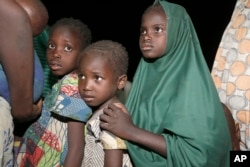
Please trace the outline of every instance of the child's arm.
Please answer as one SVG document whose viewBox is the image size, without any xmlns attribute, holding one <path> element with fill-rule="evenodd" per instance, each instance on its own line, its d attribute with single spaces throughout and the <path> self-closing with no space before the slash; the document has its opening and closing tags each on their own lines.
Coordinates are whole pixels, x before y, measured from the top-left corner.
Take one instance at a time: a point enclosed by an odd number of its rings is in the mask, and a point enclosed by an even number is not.
<svg viewBox="0 0 250 167">
<path fill-rule="evenodd" d="M 123 150 L 121 149 L 104 149 L 105 156 L 104 157 L 104 167 L 122 167 L 123 157 Z"/>
<path fill-rule="evenodd" d="M 102 145 L 103 145 L 104 153 L 104 167 L 122 167 L 123 163 L 124 150 L 128 149 L 127 148 L 124 140 L 123 140 L 118 137 L 107 131 L 103 130 L 101 133 L 100 137 Z"/>
<path fill-rule="evenodd" d="M 84 123 L 75 121 L 72 121 L 68 122 L 68 151 L 63 167 L 80 167 L 83 159 L 85 142 L 84 137 Z"/>
</svg>

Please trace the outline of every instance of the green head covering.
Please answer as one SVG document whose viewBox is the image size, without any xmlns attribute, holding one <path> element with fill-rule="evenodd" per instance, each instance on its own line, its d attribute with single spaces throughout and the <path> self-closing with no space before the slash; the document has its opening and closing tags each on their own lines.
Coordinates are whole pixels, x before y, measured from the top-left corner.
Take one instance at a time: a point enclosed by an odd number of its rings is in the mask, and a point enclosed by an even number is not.
<svg viewBox="0 0 250 167">
<path fill-rule="evenodd" d="M 195 29 L 189 16 L 184 8 L 178 5 L 162 0 L 157 0 L 154 4 L 159 3 L 163 8 L 166 15 L 167 23 L 167 46 L 165 52 L 161 57 L 154 61 L 147 61 L 143 58 L 141 59 L 135 74 L 131 90 L 126 105 L 132 117 L 134 123 L 139 127 L 157 134 L 163 135 L 165 139 L 166 145 L 167 159 L 155 153 L 133 143 L 127 142 L 130 155 L 136 167 L 152 167 L 171 166 L 176 167 L 181 166 L 189 167 L 193 166 L 204 167 L 220 167 L 229 166 L 229 151 L 231 148 L 230 136 L 227 124 L 217 92 L 211 77 L 210 72 L 203 55 Z"/>
</svg>

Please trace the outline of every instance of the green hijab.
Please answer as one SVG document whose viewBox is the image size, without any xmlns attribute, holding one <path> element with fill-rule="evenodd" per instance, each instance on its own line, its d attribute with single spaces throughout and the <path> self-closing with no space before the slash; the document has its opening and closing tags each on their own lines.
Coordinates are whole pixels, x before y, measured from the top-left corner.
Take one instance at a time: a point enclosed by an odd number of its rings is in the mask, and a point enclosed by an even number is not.
<svg viewBox="0 0 250 167">
<path fill-rule="evenodd" d="M 155 61 L 146 61 L 143 57 L 140 61 L 134 77 L 133 82 L 126 106 L 132 117 L 134 123 L 139 127 L 157 134 L 161 134 L 165 138 L 167 154 L 167 159 L 145 148 L 133 143 L 127 142 L 129 152 L 136 167 L 153 167 L 170 166 L 176 167 L 180 166 L 191 167 L 220 167 L 229 166 L 229 155 L 231 148 L 231 143 L 229 131 L 222 107 L 208 67 L 204 58 L 195 29 L 189 16 L 184 8 L 176 4 L 170 3 L 164 0 L 156 0 L 155 3 L 160 3 L 164 10 L 167 17 L 167 45 L 165 53 Z"/>
</svg>

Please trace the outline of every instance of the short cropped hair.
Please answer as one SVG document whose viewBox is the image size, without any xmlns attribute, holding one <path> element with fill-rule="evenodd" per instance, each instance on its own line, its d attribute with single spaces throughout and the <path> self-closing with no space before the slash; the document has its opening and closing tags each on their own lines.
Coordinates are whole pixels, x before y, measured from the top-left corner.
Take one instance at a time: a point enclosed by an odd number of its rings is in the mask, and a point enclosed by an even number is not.
<svg viewBox="0 0 250 167">
<path fill-rule="evenodd" d="M 82 50 L 90 44 L 92 40 L 92 35 L 91 31 L 86 24 L 84 24 L 81 20 L 70 17 L 71 18 L 62 18 L 55 22 L 52 26 L 50 32 L 52 32 L 56 27 L 65 26 L 71 28 L 73 31 L 78 32 L 78 36 L 82 42 L 81 46 L 80 44 Z"/>
<path fill-rule="evenodd" d="M 125 47 L 121 44 L 117 42 L 110 40 L 101 40 L 94 43 L 93 43 L 84 49 L 83 53 L 94 53 L 92 52 L 99 53 L 102 55 L 107 56 L 108 59 L 110 63 L 110 65 L 114 71 L 117 77 L 122 75 L 125 74 L 127 75 L 128 67 L 128 63 L 129 59 L 128 54 Z M 112 54 L 104 54 L 108 52 Z M 82 53 L 81 55 L 83 55 Z"/>
</svg>

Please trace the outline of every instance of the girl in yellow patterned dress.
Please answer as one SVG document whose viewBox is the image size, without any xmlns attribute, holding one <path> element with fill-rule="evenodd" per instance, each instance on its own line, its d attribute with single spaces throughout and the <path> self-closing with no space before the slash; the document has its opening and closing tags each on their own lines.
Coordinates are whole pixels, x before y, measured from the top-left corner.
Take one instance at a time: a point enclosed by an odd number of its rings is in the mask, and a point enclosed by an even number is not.
<svg viewBox="0 0 250 167">
<path fill-rule="evenodd" d="M 123 140 L 106 131 L 102 131 L 99 126 L 100 121 L 98 116 L 103 113 L 103 109 L 113 102 L 119 105 L 120 101 L 117 96 L 117 91 L 123 89 L 127 81 L 128 56 L 125 48 L 120 44 L 116 42 L 108 40 L 103 40 L 92 44 L 86 48 L 81 56 L 78 69 L 79 81 L 79 92 L 83 100 L 93 109 L 94 113 L 88 121 L 86 125 L 85 149 L 82 167 L 115 167 L 119 166 L 126 167 L 131 167 L 132 164 L 128 155 L 125 143 Z"/>
</svg>

